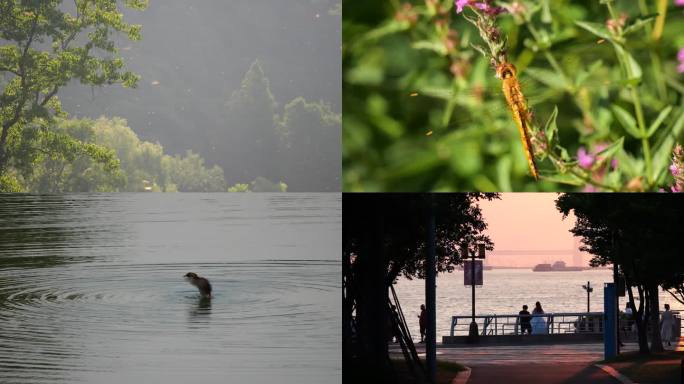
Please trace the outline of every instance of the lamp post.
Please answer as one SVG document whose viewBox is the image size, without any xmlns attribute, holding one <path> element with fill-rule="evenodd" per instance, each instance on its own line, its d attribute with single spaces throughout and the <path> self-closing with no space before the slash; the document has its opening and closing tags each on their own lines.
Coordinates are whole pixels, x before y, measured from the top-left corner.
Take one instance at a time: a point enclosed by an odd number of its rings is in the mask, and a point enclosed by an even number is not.
<svg viewBox="0 0 684 384">
<path fill-rule="evenodd" d="M 581 287 L 587 291 L 587 312 L 590 312 L 590 293 L 593 292 L 593 287 L 592 289 L 591 285 L 589 280 L 587 283 L 587 285 L 584 285 Z"/>
<path fill-rule="evenodd" d="M 485 244 L 478 244 L 478 252 L 471 255 L 470 266 L 470 280 L 472 300 L 472 317 L 469 329 L 469 332 L 467 341 L 470 343 L 477 343 L 479 337 L 478 326 L 475 320 L 475 287 L 477 282 L 476 275 L 476 258 L 485 259 Z M 463 243 L 461 250 L 461 254 L 463 258 L 468 258 L 468 249 L 467 244 Z M 480 273 L 483 268 L 480 266 Z M 464 274 L 468 272 L 464 269 Z"/>
</svg>

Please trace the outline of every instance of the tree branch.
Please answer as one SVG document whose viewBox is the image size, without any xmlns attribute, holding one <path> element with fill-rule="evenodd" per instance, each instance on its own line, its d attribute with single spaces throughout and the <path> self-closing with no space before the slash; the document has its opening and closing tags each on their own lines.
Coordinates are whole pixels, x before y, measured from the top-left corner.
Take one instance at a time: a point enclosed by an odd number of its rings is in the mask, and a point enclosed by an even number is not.
<svg viewBox="0 0 684 384">
<path fill-rule="evenodd" d="M 59 88 L 59 86 L 55 85 L 52 90 L 48 93 L 40 104 L 40 106 L 45 106 L 50 99 L 54 97 L 57 93 Z"/>
</svg>

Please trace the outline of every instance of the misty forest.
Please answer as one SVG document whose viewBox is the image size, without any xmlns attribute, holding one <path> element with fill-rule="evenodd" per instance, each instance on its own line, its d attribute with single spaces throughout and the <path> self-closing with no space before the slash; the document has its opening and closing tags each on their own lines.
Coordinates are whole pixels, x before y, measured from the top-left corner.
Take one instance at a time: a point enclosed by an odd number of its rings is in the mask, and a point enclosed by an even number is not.
<svg viewBox="0 0 684 384">
<path fill-rule="evenodd" d="M 0 192 L 30 192 L 41 193 L 140 191 L 222 192 L 340 191 L 340 78 L 341 2 L 337 0 L 301 0 L 284 3 L 277 0 L 151 0 L 0 0 Z"/>
</svg>

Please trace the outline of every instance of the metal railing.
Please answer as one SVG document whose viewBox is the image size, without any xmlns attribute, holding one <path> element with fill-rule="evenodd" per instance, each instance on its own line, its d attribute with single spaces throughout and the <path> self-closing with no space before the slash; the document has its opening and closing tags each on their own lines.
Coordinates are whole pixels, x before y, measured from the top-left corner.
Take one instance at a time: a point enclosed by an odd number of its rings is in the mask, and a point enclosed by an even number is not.
<svg viewBox="0 0 684 384">
<path fill-rule="evenodd" d="M 564 312 L 560 313 L 531 314 L 530 318 L 540 317 L 544 319 L 545 334 L 599 334 L 603 333 L 604 316 L 603 312 Z M 489 315 L 478 315 L 474 317 L 482 336 L 491 335 L 521 335 L 520 316 L 516 314 L 506 314 L 500 315 L 493 314 Z M 450 336 L 468 336 L 472 316 L 452 316 L 450 331 Z M 625 320 L 621 318 L 619 322 L 619 328 L 623 337 L 633 333 L 633 320 Z M 684 333 L 680 331 L 684 325 L 678 311 L 673 311 L 675 318 L 675 328 L 674 336 L 678 337 Z"/>
<path fill-rule="evenodd" d="M 531 322 L 534 322 L 534 318 L 541 318 L 544 322 L 545 333 L 550 334 L 565 334 L 570 333 L 599 334 L 603 332 L 603 312 L 565 312 L 561 313 L 530 314 Z M 481 335 L 517 335 L 521 334 L 520 318 L 519 314 L 509 314 L 499 315 L 494 314 L 490 315 L 479 315 L 474 317 Z M 468 335 L 469 327 L 472 320 L 472 316 L 452 316 L 450 336 L 455 336 Z"/>
</svg>

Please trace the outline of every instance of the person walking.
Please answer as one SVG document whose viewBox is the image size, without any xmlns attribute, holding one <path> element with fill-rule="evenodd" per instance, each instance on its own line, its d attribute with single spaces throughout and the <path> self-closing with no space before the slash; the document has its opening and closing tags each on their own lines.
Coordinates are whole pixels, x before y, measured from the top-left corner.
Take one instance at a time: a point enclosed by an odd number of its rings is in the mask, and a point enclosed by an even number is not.
<svg viewBox="0 0 684 384">
<path fill-rule="evenodd" d="M 527 334 L 532 334 L 532 327 L 530 323 L 531 319 L 531 316 L 527 305 L 523 305 L 522 309 L 519 313 L 519 321 L 521 330 L 521 334 L 524 335 L 527 330 Z"/>
<path fill-rule="evenodd" d="M 661 329 L 661 336 L 663 341 L 667 341 L 668 346 L 671 346 L 671 342 L 673 334 L 674 320 L 675 320 L 670 308 L 669 303 L 664 305 L 665 310 L 662 314 L 660 323 Z"/>
<path fill-rule="evenodd" d="M 421 310 L 419 317 L 419 322 L 421 338 L 420 343 L 423 343 L 425 339 L 427 324 L 427 317 L 426 308 L 424 304 L 422 304 L 420 308 Z"/>
</svg>

